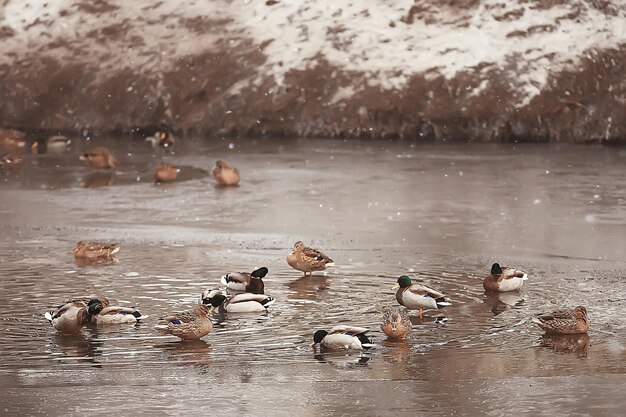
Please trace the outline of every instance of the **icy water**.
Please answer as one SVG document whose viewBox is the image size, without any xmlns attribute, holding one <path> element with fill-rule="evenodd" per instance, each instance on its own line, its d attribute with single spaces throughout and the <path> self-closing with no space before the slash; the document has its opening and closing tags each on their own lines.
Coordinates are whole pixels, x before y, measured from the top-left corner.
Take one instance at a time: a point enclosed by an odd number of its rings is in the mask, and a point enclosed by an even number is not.
<svg viewBox="0 0 626 417">
<path fill-rule="evenodd" d="M 57 155 L 25 155 L 22 170 L 0 174 L 0 415 L 84 415 L 87 411 L 123 415 L 295 415 L 619 415 L 626 406 L 626 307 L 626 150 L 618 148 L 535 145 L 412 145 L 405 143 L 314 140 L 178 141 L 175 154 L 160 155 L 140 140 L 106 141 L 121 162 L 114 176 L 92 170 L 76 158 L 83 149 L 103 143 L 75 141 L 70 152 Z M 217 286 L 223 273 L 250 270 L 267 265 L 266 292 L 278 299 L 267 314 L 214 316 L 215 331 L 196 343 L 180 343 L 151 329 L 160 313 L 190 308 L 205 288 Z M 98 293 L 139 309 L 150 318 L 132 328 L 85 329 L 83 337 L 60 337 L 42 316 L 45 311 L 70 298 Z M 383 309 L 397 305 L 391 287 L 405 273 L 447 293 L 454 305 L 413 319 L 414 328 L 407 342 L 388 342 L 378 327 Z M 376 346 L 365 353 L 321 354 L 310 349 L 313 331 L 344 323 L 369 327 Z M 586 305 L 592 323 L 588 338 L 549 339 L 529 319 L 535 312 Z M 324 250 L 337 262 L 335 267 L 306 279 L 288 266 L 284 259 L 296 239 Z M 495 261 L 527 270 L 530 278 L 520 292 L 486 296 L 480 282 Z M 77 240 L 118 241 L 122 246 L 117 262 L 104 265 L 76 265 L 71 252 Z M 216 189 L 209 173 L 218 158 L 226 159 L 242 171 L 241 187 Z M 153 185 L 150 170 L 162 158 L 181 166 L 181 181 L 167 185 Z"/>
</svg>

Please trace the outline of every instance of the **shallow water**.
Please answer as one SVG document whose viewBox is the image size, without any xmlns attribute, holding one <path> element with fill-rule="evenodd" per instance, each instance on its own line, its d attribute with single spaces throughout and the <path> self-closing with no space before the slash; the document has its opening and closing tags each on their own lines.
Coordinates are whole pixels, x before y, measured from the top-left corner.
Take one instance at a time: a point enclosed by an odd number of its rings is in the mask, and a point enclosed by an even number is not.
<svg viewBox="0 0 626 417">
<path fill-rule="evenodd" d="M 557 415 L 615 415 L 626 405 L 626 324 L 624 317 L 626 261 L 626 151 L 616 148 L 543 145 L 412 145 L 405 143 L 314 140 L 178 141 L 175 153 L 162 155 L 139 140 L 106 141 L 121 163 L 114 175 L 94 171 L 76 158 L 83 149 L 101 142 L 76 143 L 68 153 L 53 155 L 25 155 L 22 170 L 0 175 L 0 273 L 3 283 L 0 299 L 0 414 L 78 415 L 86 412 L 206 415 L 208 410 L 246 415 L 349 414 L 498 415 L 509 412 Z M 266 292 L 278 299 L 267 314 L 214 316 L 215 331 L 196 343 L 182 343 L 151 330 L 159 314 L 191 307 L 206 287 L 215 287 L 225 272 L 248 271 L 267 265 Z M 57 336 L 42 314 L 68 298 L 100 293 L 151 316 L 136 326 L 111 329 L 86 329 L 81 337 Z M 397 305 L 391 286 L 403 272 L 449 294 L 454 306 L 413 318 L 414 328 L 407 342 L 388 342 L 378 327 L 383 309 Z M 312 332 L 343 322 L 369 327 L 376 347 L 363 354 L 321 354 L 311 351 Z M 585 304 L 592 324 L 588 339 L 551 340 L 527 320 L 533 313 Z M 337 262 L 329 271 L 305 279 L 284 261 L 296 239 L 322 249 Z M 484 295 L 481 280 L 495 261 L 525 269 L 530 277 L 522 291 L 494 296 Z M 101 265 L 76 265 L 71 252 L 76 241 L 83 239 L 121 242 L 117 262 Z M 242 170 L 241 187 L 217 189 L 208 173 L 220 157 Z M 181 180 L 169 185 L 153 185 L 150 171 L 161 158 L 181 166 Z"/>
</svg>

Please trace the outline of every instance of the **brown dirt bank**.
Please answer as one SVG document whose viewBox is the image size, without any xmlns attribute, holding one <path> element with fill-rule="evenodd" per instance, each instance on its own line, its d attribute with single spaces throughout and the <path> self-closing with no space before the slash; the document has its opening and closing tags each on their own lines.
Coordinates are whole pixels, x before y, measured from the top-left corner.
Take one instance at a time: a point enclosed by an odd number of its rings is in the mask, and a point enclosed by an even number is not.
<svg viewBox="0 0 626 417">
<path fill-rule="evenodd" d="M 231 30 L 231 19 L 222 16 L 214 19 L 176 17 L 175 25 L 168 20 L 173 16 L 150 16 L 152 8 L 144 7 L 145 18 L 114 18 L 115 23 L 89 29 L 74 37 L 46 33 L 57 22 L 37 20 L 23 30 L 39 30 L 37 47 L 8 52 L 9 59 L 0 62 L 0 126 L 32 130 L 119 132 L 150 130 L 163 125 L 180 132 L 218 136 L 272 136 L 397 138 L 437 141 L 497 141 L 626 143 L 626 45 L 588 50 L 569 68 L 549 73 L 545 85 L 535 85 L 540 91 L 524 102 L 519 80 L 530 63 L 508 57 L 505 65 L 481 64 L 445 77 L 435 64 L 431 70 L 411 74 L 403 88 L 389 88 L 370 82 L 371 70 L 361 71 L 338 66 L 321 53 L 305 68 L 288 68 L 280 84 L 271 73 L 266 75 L 258 69 L 267 64 L 270 41 L 260 43 L 238 31 Z M 82 1 L 60 12 L 58 16 L 102 19 L 118 12 L 121 7 L 99 0 L 95 8 L 85 8 Z M 423 22 L 435 26 L 444 9 L 412 7 L 400 20 L 389 22 L 389 28 Z M 549 26 L 533 26 L 506 34 L 512 41 L 557 30 L 561 21 L 580 19 L 580 7 L 570 14 L 558 18 Z M 541 7 L 520 2 L 521 8 L 503 12 L 505 5 L 492 11 L 496 22 L 515 20 Z M 186 33 L 212 42 L 181 54 L 174 46 Z M 149 28 L 164 24 L 170 31 L 158 37 L 156 50 L 142 34 L 139 23 Z M 23 35 L 6 25 L 0 28 L 0 40 L 10 40 Z M 339 41 L 344 29 L 338 28 L 328 33 L 339 49 L 348 47 Z M 449 23 L 461 28 L 469 26 L 468 15 Z M 548 52 L 539 58 L 548 61 L 553 57 Z M 604 8 L 604 14 L 616 14 L 612 8 Z M 126 57 L 126 51 L 134 51 L 133 59 Z M 549 2 L 544 8 L 556 7 Z M 475 8 L 480 2 L 470 2 Z"/>
</svg>

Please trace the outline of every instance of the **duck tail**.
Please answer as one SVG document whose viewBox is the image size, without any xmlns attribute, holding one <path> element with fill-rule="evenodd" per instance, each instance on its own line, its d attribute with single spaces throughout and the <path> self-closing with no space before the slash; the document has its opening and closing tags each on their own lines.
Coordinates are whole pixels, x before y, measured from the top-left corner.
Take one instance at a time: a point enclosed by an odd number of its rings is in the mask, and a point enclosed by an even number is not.
<svg viewBox="0 0 626 417">
<path fill-rule="evenodd" d="M 521 279 L 525 281 L 526 280 L 528 280 L 528 274 L 526 273 L 525 272 L 521 278 Z"/>
<path fill-rule="evenodd" d="M 452 305 L 449 300 L 444 297 L 440 297 L 435 299 L 437 307 L 440 309 L 446 307 L 446 306 L 450 306 Z"/>
<path fill-rule="evenodd" d="M 226 274 L 221 277 L 220 281 L 222 285 L 228 285 L 228 274 Z"/>
<path fill-rule="evenodd" d="M 135 310 L 132 314 L 138 321 L 144 319 L 148 318 L 150 316 L 146 315 L 142 315 L 139 311 Z"/>
<path fill-rule="evenodd" d="M 45 312 L 44 316 L 46 320 L 48 320 L 51 325 L 52 323 L 52 318 L 53 318 L 51 313 L 49 312 Z"/>
<path fill-rule="evenodd" d="M 363 333 L 361 333 L 355 336 L 360 340 L 361 345 L 364 349 L 368 349 L 374 346 L 374 345 L 370 339 Z"/>
<path fill-rule="evenodd" d="M 267 296 L 265 299 L 260 302 L 266 309 L 270 306 L 276 301 L 275 298 L 271 297 L 272 296 Z"/>
</svg>

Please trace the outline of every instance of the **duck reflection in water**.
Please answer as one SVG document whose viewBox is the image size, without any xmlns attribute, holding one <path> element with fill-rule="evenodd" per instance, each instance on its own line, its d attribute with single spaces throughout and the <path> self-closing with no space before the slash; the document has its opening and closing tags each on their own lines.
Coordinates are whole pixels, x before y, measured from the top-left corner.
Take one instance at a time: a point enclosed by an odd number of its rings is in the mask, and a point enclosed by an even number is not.
<svg viewBox="0 0 626 417">
<path fill-rule="evenodd" d="M 542 337 L 540 341 L 541 346 L 550 348 L 557 352 L 566 354 L 571 353 L 575 353 L 580 356 L 586 357 L 590 346 L 590 339 L 587 333 L 581 334 L 566 335 L 556 334 L 549 334 L 545 333 Z"/>
<path fill-rule="evenodd" d="M 162 349 L 167 355 L 167 360 L 181 366 L 188 365 L 197 366 L 202 368 L 212 363 L 213 359 L 213 349 L 211 345 L 205 341 L 200 339 L 190 340 L 183 343 L 179 341 L 173 342 L 168 342 L 161 345 L 155 345 L 155 349 Z"/>
<path fill-rule="evenodd" d="M 116 181 L 116 176 L 114 172 L 97 171 L 90 174 L 83 178 L 83 188 L 97 188 L 102 187 L 111 186 L 115 185 Z"/>
<path fill-rule="evenodd" d="M 485 293 L 484 303 L 488 305 L 492 313 L 496 316 L 511 308 L 520 307 L 524 305 L 524 299 L 520 292 L 516 291 L 510 292 L 489 292 Z"/>
<path fill-rule="evenodd" d="M 52 335 L 50 354 L 55 355 L 57 349 L 61 351 L 66 358 L 64 362 L 68 362 L 85 363 L 85 357 L 91 358 L 88 361 L 95 364 L 99 363 L 96 358 L 102 354 L 101 349 L 104 342 L 94 337 L 88 337 L 82 332 L 75 335 L 66 335 L 56 334 Z"/>
<path fill-rule="evenodd" d="M 302 300 L 319 301 L 324 296 L 325 291 L 329 289 L 329 281 L 327 276 L 323 275 L 311 275 L 302 277 L 294 281 L 289 282 L 287 285 L 290 290 L 294 292 L 287 297 L 291 300 L 296 300 L 300 299 Z"/>
<path fill-rule="evenodd" d="M 387 350 L 383 355 L 386 362 L 393 363 L 403 363 L 408 362 L 411 358 L 411 346 L 406 339 L 386 339 L 382 344 Z"/>
<path fill-rule="evenodd" d="M 327 363 L 333 366 L 341 368 L 348 368 L 363 367 L 367 366 L 367 363 L 371 358 L 370 354 L 366 352 L 354 351 L 319 351 L 314 354 L 314 358 L 318 361 L 323 363 Z"/>
</svg>

